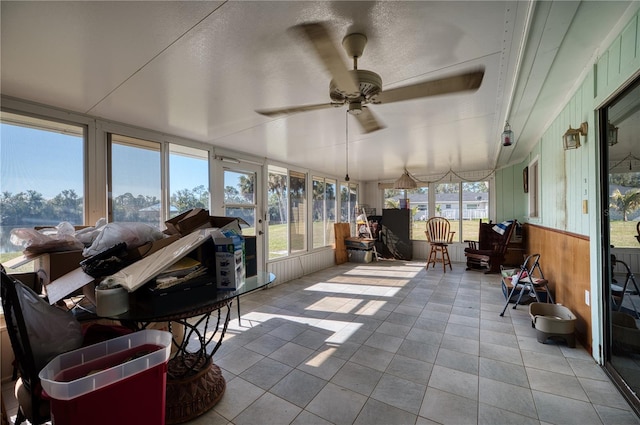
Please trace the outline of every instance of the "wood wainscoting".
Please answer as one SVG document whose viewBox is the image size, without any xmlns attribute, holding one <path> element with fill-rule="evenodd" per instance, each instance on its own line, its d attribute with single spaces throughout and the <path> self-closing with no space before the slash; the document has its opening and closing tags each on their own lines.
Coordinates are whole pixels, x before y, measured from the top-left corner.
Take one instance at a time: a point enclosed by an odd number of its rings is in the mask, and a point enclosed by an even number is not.
<svg viewBox="0 0 640 425">
<path fill-rule="evenodd" d="M 570 309 L 578 318 L 576 325 L 576 337 L 591 354 L 592 346 L 592 338 L 591 307 L 585 304 L 585 291 L 591 291 L 590 284 L 590 260 L 589 237 L 539 226 L 532 224 L 524 224 L 523 228 L 526 251 L 529 254 L 537 253 L 541 254 L 540 262 L 545 278 L 549 280 L 549 285 L 556 303 L 562 304 Z"/>
</svg>

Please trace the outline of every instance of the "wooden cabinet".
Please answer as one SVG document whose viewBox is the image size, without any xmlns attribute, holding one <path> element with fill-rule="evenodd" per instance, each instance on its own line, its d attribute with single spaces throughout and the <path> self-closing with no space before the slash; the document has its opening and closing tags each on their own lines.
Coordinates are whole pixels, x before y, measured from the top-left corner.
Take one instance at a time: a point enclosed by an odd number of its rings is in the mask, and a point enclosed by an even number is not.
<svg viewBox="0 0 640 425">
<path fill-rule="evenodd" d="M 381 238 L 384 251 L 384 256 L 391 256 L 398 259 L 408 260 L 412 260 L 411 222 L 412 218 L 411 214 L 411 210 L 405 209 L 383 209 L 382 213 L 381 228 Z"/>
</svg>

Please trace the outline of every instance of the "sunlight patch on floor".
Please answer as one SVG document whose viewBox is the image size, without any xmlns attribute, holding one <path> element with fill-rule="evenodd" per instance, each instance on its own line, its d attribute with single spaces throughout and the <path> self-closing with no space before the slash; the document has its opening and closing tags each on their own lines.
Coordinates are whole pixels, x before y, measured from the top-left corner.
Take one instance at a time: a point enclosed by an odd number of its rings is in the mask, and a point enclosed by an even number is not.
<svg viewBox="0 0 640 425">
<path fill-rule="evenodd" d="M 337 283 L 328 284 L 324 283 L 320 283 L 311 286 L 305 289 L 311 291 L 324 292 L 328 291 L 338 293 L 353 295 L 360 295 L 362 294 L 384 296 L 394 296 L 401 289 L 397 287 L 382 286 L 364 285 Z"/>
</svg>

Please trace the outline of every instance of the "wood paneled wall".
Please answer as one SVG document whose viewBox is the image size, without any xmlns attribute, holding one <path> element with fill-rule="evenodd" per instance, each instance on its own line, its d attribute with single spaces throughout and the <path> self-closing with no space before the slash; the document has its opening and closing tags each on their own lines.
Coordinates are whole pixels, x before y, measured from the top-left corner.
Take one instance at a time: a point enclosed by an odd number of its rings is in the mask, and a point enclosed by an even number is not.
<svg viewBox="0 0 640 425">
<path fill-rule="evenodd" d="M 591 353 L 592 345 L 592 338 L 591 307 L 585 304 L 585 291 L 590 291 L 590 261 L 589 238 L 584 236 L 531 224 L 525 224 L 523 228 L 525 239 L 526 252 L 530 254 L 537 253 L 541 254 L 540 265 L 552 291 L 556 303 L 562 304 L 567 307 L 577 316 L 576 333 L 579 340 L 586 349 Z"/>
</svg>

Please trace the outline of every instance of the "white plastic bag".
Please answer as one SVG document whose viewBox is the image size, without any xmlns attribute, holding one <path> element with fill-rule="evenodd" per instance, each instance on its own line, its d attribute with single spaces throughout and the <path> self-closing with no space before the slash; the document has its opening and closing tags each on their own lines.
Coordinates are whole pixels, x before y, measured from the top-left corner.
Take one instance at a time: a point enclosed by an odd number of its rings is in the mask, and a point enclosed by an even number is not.
<svg viewBox="0 0 640 425">
<path fill-rule="evenodd" d="M 138 247 L 146 243 L 164 238 L 166 235 L 159 230 L 147 224 L 135 222 L 123 222 L 119 223 L 109 223 L 99 229 L 99 233 L 91 245 L 83 250 L 83 256 L 88 257 L 95 255 L 124 241 L 129 249 Z"/>
<path fill-rule="evenodd" d="M 23 284 L 17 284 L 16 288 L 36 366 L 37 370 L 41 369 L 51 360 L 59 354 L 79 348 L 82 344 L 83 340 L 81 325 L 70 312 L 64 311 L 57 307 L 50 305 L 32 290 Z"/>
<path fill-rule="evenodd" d="M 101 218 L 96 222 L 95 226 L 82 229 L 75 232 L 75 237 L 86 247 L 90 246 L 96 238 L 100 232 L 100 228 L 107 224 L 106 218 Z"/>
<path fill-rule="evenodd" d="M 18 228 L 11 230 L 10 242 L 15 245 L 22 247 L 25 255 L 49 252 L 76 250 L 82 249 L 84 245 L 74 237 L 74 229 L 72 225 L 63 221 L 58 226 L 38 231 L 32 228 Z"/>
</svg>

